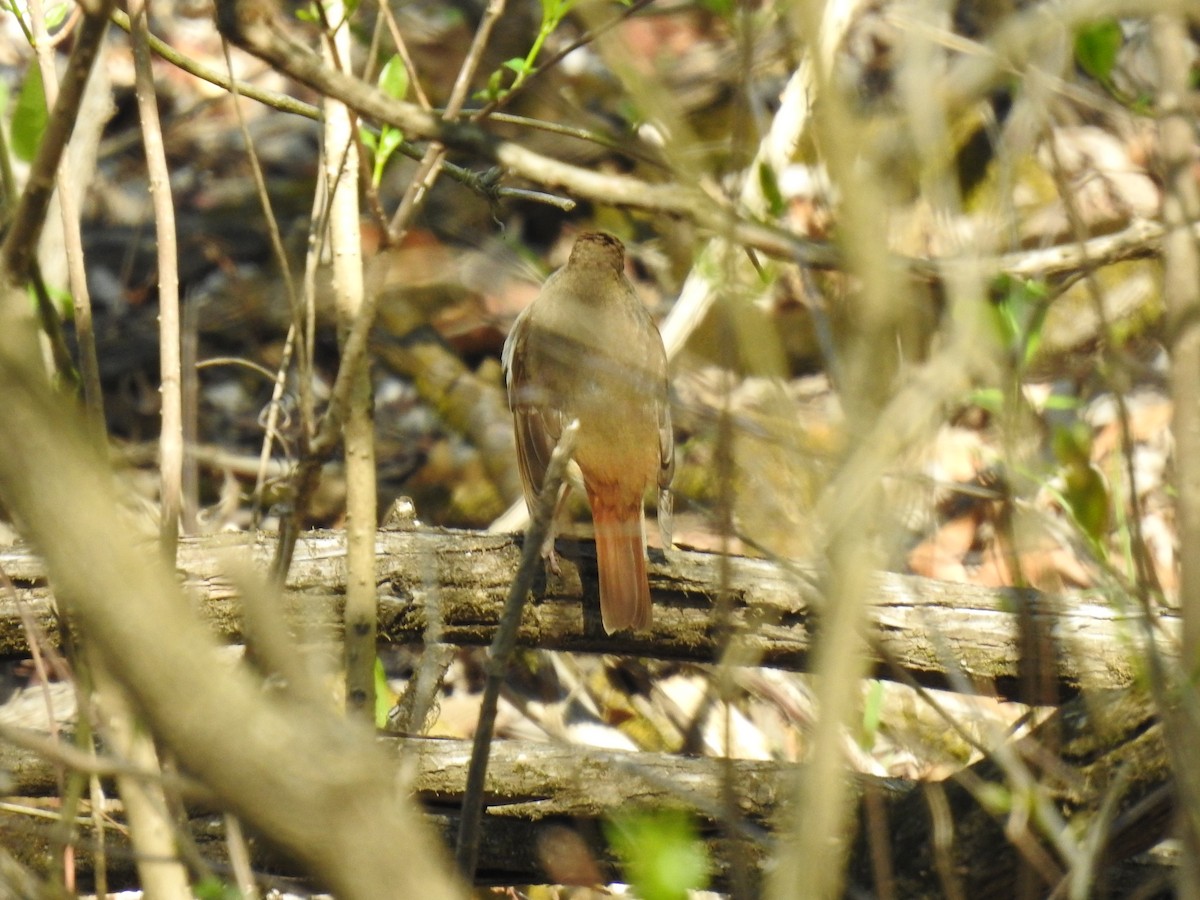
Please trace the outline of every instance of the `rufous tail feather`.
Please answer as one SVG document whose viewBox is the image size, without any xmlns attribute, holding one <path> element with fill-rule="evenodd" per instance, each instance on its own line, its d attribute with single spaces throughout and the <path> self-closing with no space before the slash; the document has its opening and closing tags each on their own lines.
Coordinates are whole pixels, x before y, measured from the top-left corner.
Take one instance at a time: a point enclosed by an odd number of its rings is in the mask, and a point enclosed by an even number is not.
<svg viewBox="0 0 1200 900">
<path fill-rule="evenodd" d="M 644 530 L 640 503 L 615 508 L 601 501 L 589 490 L 594 521 L 602 621 L 608 634 L 625 629 L 645 630 L 651 623 L 651 603 L 647 572 Z"/>
</svg>

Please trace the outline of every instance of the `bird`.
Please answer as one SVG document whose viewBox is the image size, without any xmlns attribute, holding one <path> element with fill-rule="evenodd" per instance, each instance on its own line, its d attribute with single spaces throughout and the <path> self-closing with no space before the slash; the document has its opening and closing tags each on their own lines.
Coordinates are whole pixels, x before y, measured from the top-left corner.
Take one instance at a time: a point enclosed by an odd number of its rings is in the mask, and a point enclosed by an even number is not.
<svg viewBox="0 0 1200 900">
<path fill-rule="evenodd" d="M 573 485 L 586 493 L 594 525 L 602 624 L 608 634 L 627 629 L 642 630 L 650 627 L 652 615 L 646 557 L 644 498 L 648 487 L 657 486 L 660 516 L 669 515 L 669 490 L 675 464 L 669 400 L 668 365 L 661 334 L 624 271 L 625 247 L 618 238 L 605 232 L 586 232 L 578 235 L 566 264 L 548 278 L 535 300 L 518 315 L 504 344 L 502 359 L 508 402 L 514 417 L 518 463 L 526 502 L 532 512 L 552 452 L 564 428 L 573 420 L 580 422 L 574 452 L 558 508 Z M 553 530 L 544 551 L 554 569 Z"/>
</svg>

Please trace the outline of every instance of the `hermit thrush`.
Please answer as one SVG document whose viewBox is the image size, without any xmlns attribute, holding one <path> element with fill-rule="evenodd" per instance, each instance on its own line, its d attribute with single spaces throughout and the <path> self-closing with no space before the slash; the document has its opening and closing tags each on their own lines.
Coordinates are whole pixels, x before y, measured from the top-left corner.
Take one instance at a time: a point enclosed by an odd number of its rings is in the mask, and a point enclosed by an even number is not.
<svg viewBox="0 0 1200 900">
<path fill-rule="evenodd" d="M 652 616 L 647 574 L 643 506 L 645 491 L 654 484 L 664 496 L 673 474 L 674 456 L 668 397 L 667 363 L 661 336 L 624 272 L 624 245 L 615 237 L 602 233 L 584 233 L 577 240 L 566 265 L 548 279 L 536 300 L 518 316 L 502 351 L 509 403 L 514 415 L 519 466 L 527 503 L 532 506 L 561 431 L 571 420 L 579 420 L 571 481 L 583 483 L 594 521 L 602 619 L 606 632 L 648 628 Z"/>
</svg>

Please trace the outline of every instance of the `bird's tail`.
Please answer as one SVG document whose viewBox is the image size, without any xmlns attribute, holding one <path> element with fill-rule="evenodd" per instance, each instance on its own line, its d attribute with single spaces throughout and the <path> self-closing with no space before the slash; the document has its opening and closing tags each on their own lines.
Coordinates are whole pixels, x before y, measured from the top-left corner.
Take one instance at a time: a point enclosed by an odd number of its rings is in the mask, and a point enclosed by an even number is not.
<svg viewBox="0 0 1200 900">
<path fill-rule="evenodd" d="M 647 629 L 651 622 L 651 603 L 647 572 L 643 514 L 640 499 L 634 503 L 611 504 L 598 497 L 589 490 L 595 533 L 602 621 L 608 634 L 625 629 Z"/>
</svg>

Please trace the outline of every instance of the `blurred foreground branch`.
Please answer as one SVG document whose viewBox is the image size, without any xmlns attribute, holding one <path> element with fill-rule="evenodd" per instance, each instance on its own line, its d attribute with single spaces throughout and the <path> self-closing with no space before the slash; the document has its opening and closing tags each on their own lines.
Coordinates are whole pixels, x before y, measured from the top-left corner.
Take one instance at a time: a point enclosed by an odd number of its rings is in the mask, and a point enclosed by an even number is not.
<svg viewBox="0 0 1200 900">
<path fill-rule="evenodd" d="M 341 898 L 380 897 L 379 885 L 388 885 L 390 896 L 457 897 L 450 870 L 366 729 L 355 727 L 326 708 L 289 697 L 267 696 L 248 674 L 221 666 L 210 634 L 195 616 L 153 540 L 139 544 L 116 496 L 111 472 L 86 432 L 81 415 L 52 392 L 29 349 L 37 346 L 34 330 L 11 314 L 0 316 L 0 418 L 21 437 L 0 454 L 0 500 L 38 546 L 57 597 L 112 677 L 121 684 L 157 741 L 231 810 Z"/>
</svg>

